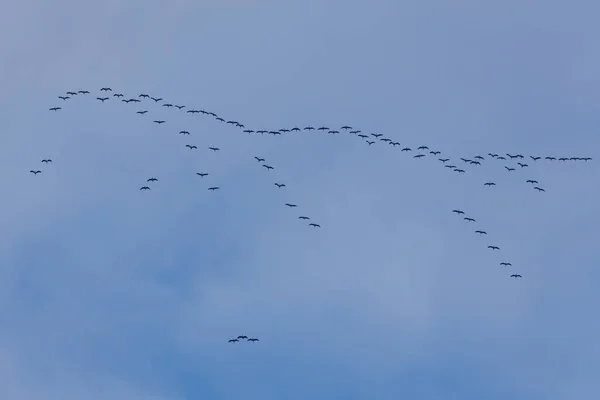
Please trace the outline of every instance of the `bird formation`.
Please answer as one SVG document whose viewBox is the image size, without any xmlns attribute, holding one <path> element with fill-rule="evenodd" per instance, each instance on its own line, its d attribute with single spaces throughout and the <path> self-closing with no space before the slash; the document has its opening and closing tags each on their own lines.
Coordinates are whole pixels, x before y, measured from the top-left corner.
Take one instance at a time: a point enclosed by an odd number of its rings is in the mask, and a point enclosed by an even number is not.
<svg viewBox="0 0 600 400">
<path fill-rule="evenodd" d="M 236 343 L 240 341 L 240 340 L 244 340 L 248 342 L 256 342 L 260 340 L 257 338 L 248 338 L 248 337 L 244 335 L 239 335 L 241 336 L 237 336 L 237 338 L 229 339 L 228 342 L 231 343 Z"/>
<path fill-rule="evenodd" d="M 401 154 L 413 152 L 412 147 L 404 146 L 380 133 L 365 133 L 348 125 L 341 126 L 339 130 L 324 126 L 316 128 L 312 126 L 285 128 L 274 130 L 263 129 L 257 130 L 249 129 L 243 124 L 235 120 L 226 119 L 213 112 L 201 109 L 188 108 L 184 105 L 180 105 L 164 102 L 162 97 L 153 97 L 144 93 L 140 94 L 136 97 L 127 98 L 121 93 L 114 93 L 111 87 L 101 87 L 99 95 L 95 98 L 102 103 L 114 99 L 129 104 L 136 104 L 145 101 L 152 101 L 167 109 L 173 108 L 191 115 L 200 114 L 211 117 L 224 124 L 233 126 L 248 134 L 262 135 L 267 134 L 275 136 L 291 133 L 316 131 L 325 132 L 334 135 L 344 132 L 355 136 L 363 140 L 370 146 L 378 142 L 395 148 L 399 146 Z M 480 155 L 459 158 L 455 163 L 450 157 L 441 156 L 441 151 L 431 149 L 426 145 L 416 146 L 416 154 L 412 158 L 417 159 L 430 158 L 435 160 L 445 168 L 458 174 L 465 174 L 470 167 L 476 168 L 481 167 L 483 163 L 492 160 L 500 162 L 508 173 L 514 173 L 517 169 L 524 170 L 530 166 L 524 162 L 525 156 L 521 154 L 509 154 L 501 155 L 497 153 L 487 153 L 488 158 Z M 591 161 L 592 157 L 563 157 L 545 156 L 543 161 L 552 162 L 582 161 L 586 162 Z M 91 93 L 86 90 L 68 92 L 57 97 L 64 102 L 77 96 L 85 96 Z M 524 183 L 528 185 L 538 192 L 546 192 L 536 179 L 523 179 Z M 273 166 L 267 163 L 264 158 L 254 156 L 255 160 L 267 171 L 274 170 Z M 476 223 L 475 219 L 465 216 L 462 210 L 456 209 L 452 211 L 470 223 Z M 158 178 L 149 178 L 145 186 L 140 187 L 140 191 L 149 191 L 151 183 L 157 182 Z M 542 160 L 542 156 L 531 155 L 527 158 L 536 163 Z M 198 150 L 198 146 L 186 143 L 185 147 L 191 151 Z M 151 121 L 158 125 L 164 125 L 167 121 L 163 119 L 156 119 Z M 489 188 L 497 186 L 495 182 L 487 181 L 482 185 Z M 276 181 L 273 185 L 279 189 L 285 188 L 286 184 Z M 474 232 L 481 236 L 487 236 L 487 231 L 478 229 Z M 286 208 L 297 209 L 297 205 L 293 203 L 285 203 Z M 204 178 L 210 175 L 206 172 L 195 172 L 199 177 Z M 495 245 L 487 245 L 491 251 L 500 251 L 499 247 Z M 297 219 L 309 222 L 310 218 L 301 214 Z M 147 114 L 149 110 L 143 109 L 135 112 L 143 116 Z M 308 226 L 316 228 L 321 228 L 319 224 L 311 221 Z M 63 109 L 59 105 L 48 109 L 55 112 Z M 180 130 L 179 135 L 189 136 L 190 132 L 186 130 Z M 207 190 L 212 191 L 220 190 L 220 186 L 210 186 Z M 504 261 L 499 264 L 504 267 L 511 267 L 511 263 Z M 220 148 L 212 146 L 207 149 L 219 153 Z M 35 175 L 40 174 L 41 170 L 34 169 L 29 172 Z M 521 274 L 511 274 L 511 278 L 522 278 Z M 45 159 L 43 163 L 49 163 L 53 160 Z M 230 341 L 236 341 L 246 337 L 239 337 Z"/>
</svg>

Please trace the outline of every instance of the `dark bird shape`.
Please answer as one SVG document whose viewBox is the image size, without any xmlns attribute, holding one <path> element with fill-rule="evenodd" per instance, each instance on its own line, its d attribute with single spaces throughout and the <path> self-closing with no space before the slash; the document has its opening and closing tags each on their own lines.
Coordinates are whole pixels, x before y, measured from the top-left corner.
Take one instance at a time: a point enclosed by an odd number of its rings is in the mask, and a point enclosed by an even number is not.
<svg viewBox="0 0 600 400">
<path fill-rule="evenodd" d="M 544 192 L 546 191 L 542 188 L 535 186 L 534 189 L 540 192 Z"/>
<path fill-rule="evenodd" d="M 77 92 L 67 91 L 69 92 L 66 92 L 67 95 L 72 96 L 76 96 L 77 94 Z"/>
<path fill-rule="evenodd" d="M 437 156 L 438 155 L 442 153 L 439 151 L 430 151 L 430 154 Z"/>
<path fill-rule="evenodd" d="M 257 338 L 250 338 L 246 340 L 249 342 L 256 342 L 260 340 Z"/>
<path fill-rule="evenodd" d="M 144 98 L 148 98 L 151 97 L 147 94 L 141 94 L 137 97 Z"/>
<path fill-rule="evenodd" d="M 494 250 L 499 250 L 499 247 L 490 245 L 491 246 L 487 246 L 487 248 Z"/>
<path fill-rule="evenodd" d="M 508 171 L 514 171 L 515 169 L 516 168 L 512 168 L 505 166 L 505 169 Z"/>
<path fill-rule="evenodd" d="M 153 122 L 158 124 L 162 124 L 166 122 L 163 120 L 154 120 Z"/>
<path fill-rule="evenodd" d="M 374 144 L 376 142 L 372 141 L 366 141 L 367 144 L 370 145 Z"/>
<path fill-rule="evenodd" d="M 310 223 L 309 226 L 314 227 L 320 227 L 318 228 L 322 227 L 318 224 L 314 223 Z"/>
<path fill-rule="evenodd" d="M 113 97 L 121 98 L 125 96 L 124 95 L 120 93 L 115 93 L 117 94 L 113 94 Z"/>
<path fill-rule="evenodd" d="M 265 164 L 261 165 L 266 168 L 268 170 L 273 170 L 274 168 L 272 166 Z"/>
<path fill-rule="evenodd" d="M 127 101 L 132 102 L 136 102 L 134 103 L 141 102 L 141 100 L 133 98 L 131 98 Z"/>
<path fill-rule="evenodd" d="M 368 135 L 362 134 L 360 134 L 356 136 L 366 139 L 367 137 L 368 139 Z"/>
<path fill-rule="evenodd" d="M 285 205 L 291 208 L 297 207 L 297 206 L 296 204 L 286 203 Z"/>
<path fill-rule="evenodd" d="M 64 101 L 70 98 L 69 96 L 58 96 L 58 98 L 63 100 Z"/>
<path fill-rule="evenodd" d="M 536 180 L 527 180 L 526 183 L 537 184 L 538 184 L 538 181 Z"/>
<path fill-rule="evenodd" d="M 483 185 L 488 186 L 494 186 L 497 185 L 493 182 L 487 182 Z"/>
<path fill-rule="evenodd" d="M 265 160 L 264 158 L 260 158 L 255 156 L 254 158 L 259 162 L 264 162 Z"/>
<path fill-rule="evenodd" d="M 564 157 L 562 157 L 557 160 L 562 161 L 563 161 L 563 162 L 568 160 L 568 158 Z"/>
<path fill-rule="evenodd" d="M 81 90 L 79 91 L 78 92 L 78 93 L 83 94 L 89 94 L 90 92 L 86 90 Z"/>
<path fill-rule="evenodd" d="M 322 131 L 326 130 L 329 130 L 329 128 L 324 126 L 322 126 L 317 129 L 318 130 Z"/>
<path fill-rule="evenodd" d="M 190 150 L 197 149 L 197 146 L 193 145 L 186 144 L 186 147 L 190 149 Z"/>
<path fill-rule="evenodd" d="M 382 134 L 373 134 L 373 133 L 370 135 L 376 138 L 378 138 L 382 136 Z"/>
<path fill-rule="evenodd" d="M 57 111 L 63 108 L 60 107 L 53 107 L 48 109 L 51 111 Z"/>
<path fill-rule="evenodd" d="M 97 100 L 101 100 L 99 101 L 103 102 L 109 99 L 108 97 L 97 97 Z"/>
<path fill-rule="evenodd" d="M 350 126 L 344 125 L 346 126 L 342 126 L 340 129 L 344 130 L 348 130 L 353 128 Z"/>
<path fill-rule="evenodd" d="M 484 160 L 484 157 L 478 155 L 474 157 L 475 159 Z"/>
<path fill-rule="evenodd" d="M 164 107 L 173 107 L 173 105 L 169 103 L 165 103 L 161 105 Z"/>
<path fill-rule="evenodd" d="M 315 128 L 311 126 L 308 126 L 303 128 L 305 130 L 310 130 L 308 131 L 312 130 L 315 130 Z"/>
<path fill-rule="evenodd" d="M 459 169 L 454 169 L 455 172 L 461 173 L 465 173 L 465 170 Z"/>
<path fill-rule="evenodd" d="M 300 128 L 299 127 L 295 127 L 291 129 L 292 132 L 296 131 L 300 131 Z"/>
<path fill-rule="evenodd" d="M 52 160 L 50 159 L 44 159 L 40 162 L 45 163 L 52 163 Z"/>
<path fill-rule="evenodd" d="M 525 157 L 521 154 L 517 154 L 516 157 L 520 159 L 523 159 Z"/>
<path fill-rule="evenodd" d="M 144 186 L 139 189 L 141 190 L 150 190 L 150 187 L 146 186 Z"/>
<path fill-rule="evenodd" d="M 112 89 L 108 87 L 104 87 L 99 90 L 101 91 L 112 91 Z"/>
<path fill-rule="evenodd" d="M 465 214 L 464 211 L 456 209 L 452 210 L 452 212 L 457 214 L 459 215 L 463 214 L 463 215 Z"/>
<path fill-rule="evenodd" d="M 512 155 L 508 153 L 505 154 L 512 159 L 517 158 L 517 157 L 516 155 Z"/>
<path fill-rule="evenodd" d="M 248 129 L 243 131 L 245 133 L 254 133 L 254 130 L 250 130 Z"/>
<path fill-rule="evenodd" d="M 530 157 L 534 162 L 542 158 L 540 157 L 530 156 Z"/>
<path fill-rule="evenodd" d="M 180 110 L 186 107 L 187 106 L 181 105 L 173 105 Z"/>
<path fill-rule="evenodd" d="M 401 149 L 401 151 L 412 151 L 412 149 L 408 147 L 404 147 L 406 148 Z"/>
<path fill-rule="evenodd" d="M 190 133 L 188 131 L 184 130 L 183 130 L 179 132 L 179 134 L 190 135 Z"/>
<path fill-rule="evenodd" d="M 480 230 L 476 230 L 475 233 L 482 235 L 487 235 L 487 232 L 485 231 Z"/>
<path fill-rule="evenodd" d="M 517 278 L 521 278 L 523 277 L 519 274 L 513 274 L 509 277 Z"/>
<path fill-rule="evenodd" d="M 240 335 L 236 338 L 239 339 L 248 339 L 248 337 L 244 335 Z"/>
<path fill-rule="evenodd" d="M 273 184 L 279 188 L 285 187 L 286 186 L 285 184 L 275 183 Z"/>
<path fill-rule="evenodd" d="M 120 101 L 127 103 L 131 102 L 131 99 L 124 99 Z"/>
<path fill-rule="evenodd" d="M 478 161 L 470 161 L 470 164 L 475 165 L 480 165 L 482 164 Z"/>
<path fill-rule="evenodd" d="M 438 160 L 444 163 L 445 163 L 450 160 L 446 158 L 444 159 L 440 159 Z"/>
<path fill-rule="evenodd" d="M 527 167 L 528 167 L 528 164 L 518 162 L 517 164 L 522 168 Z"/>
<path fill-rule="evenodd" d="M 212 191 L 220 189 L 218 186 L 214 186 L 216 187 L 211 187 L 207 189 Z"/>
<path fill-rule="evenodd" d="M 135 112 L 142 115 L 148 112 L 147 110 L 142 110 L 144 111 L 139 111 Z"/>
<path fill-rule="evenodd" d="M 548 156 L 544 158 L 547 160 L 552 160 L 552 161 L 557 159 L 554 157 Z"/>
<path fill-rule="evenodd" d="M 387 138 L 381 138 L 380 141 L 386 142 L 390 143 L 391 141 L 391 139 Z"/>
<path fill-rule="evenodd" d="M 220 150 L 219 148 L 215 147 L 209 147 L 210 150 L 215 151 L 215 152 Z"/>
<path fill-rule="evenodd" d="M 445 165 L 446 168 L 456 169 L 457 167 L 454 165 Z"/>
<path fill-rule="evenodd" d="M 506 158 L 502 156 L 497 156 L 496 158 L 499 160 L 506 160 Z"/>
<path fill-rule="evenodd" d="M 203 177 L 208 176 L 208 173 L 203 173 L 197 172 L 196 175 Z"/>
<path fill-rule="evenodd" d="M 156 102 L 158 102 L 164 99 L 162 98 L 156 98 L 152 97 L 150 98 Z"/>
<path fill-rule="evenodd" d="M 500 265 L 503 266 L 512 266 L 512 264 L 508 262 L 501 262 Z"/>
<path fill-rule="evenodd" d="M 216 120 L 223 122 L 224 122 L 226 121 L 222 118 L 218 117 L 216 117 Z"/>
<path fill-rule="evenodd" d="M 300 216 L 297 218 L 304 220 L 308 220 L 311 218 L 304 216 Z"/>
<path fill-rule="evenodd" d="M 34 173 L 32 174 L 37 175 L 38 173 L 42 173 L 41 172 L 40 170 L 30 170 L 30 173 Z"/>
<path fill-rule="evenodd" d="M 430 149 L 426 146 L 420 146 L 416 149 L 419 150 L 428 150 Z"/>
<path fill-rule="evenodd" d="M 426 156 L 423 154 L 418 154 L 414 156 L 412 157 L 414 158 L 420 158 Z"/>
<path fill-rule="evenodd" d="M 234 343 L 240 341 L 237 339 L 231 339 L 227 342 Z"/>
<path fill-rule="evenodd" d="M 150 178 L 146 181 L 149 182 L 154 182 L 158 181 L 158 179 L 153 177 Z"/>
<path fill-rule="evenodd" d="M 493 158 L 497 157 L 498 155 L 499 154 L 492 153 L 488 153 L 489 156 Z"/>
<path fill-rule="evenodd" d="M 463 219 L 469 222 L 476 222 L 475 219 L 468 217 L 466 217 Z"/>
</svg>

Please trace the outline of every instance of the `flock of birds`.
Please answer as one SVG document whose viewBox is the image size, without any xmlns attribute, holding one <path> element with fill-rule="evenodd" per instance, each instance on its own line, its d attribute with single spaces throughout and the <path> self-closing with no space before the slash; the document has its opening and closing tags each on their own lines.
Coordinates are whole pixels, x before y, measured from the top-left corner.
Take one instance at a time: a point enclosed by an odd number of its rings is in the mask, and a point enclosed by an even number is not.
<svg viewBox="0 0 600 400">
<path fill-rule="evenodd" d="M 234 338 L 227 341 L 231 343 L 236 343 L 240 341 L 240 340 L 244 340 L 248 342 L 256 342 L 260 340 L 257 338 L 249 338 L 245 335 L 240 335 L 236 337 L 238 338 Z"/>
<path fill-rule="evenodd" d="M 235 120 L 226 120 L 215 113 L 201 109 L 189 109 L 185 106 L 166 102 L 160 97 L 154 97 L 144 93 L 132 98 L 127 98 L 121 93 L 114 93 L 111 87 L 102 87 L 96 99 L 102 103 L 112 99 L 126 103 L 134 103 L 152 102 L 167 109 L 173 108 L 191 115 L 200 114 L 211 117 L 227 125 L 231 125 L 248 134 L 271 135 L 280 135 L 303 131 L 320 131 L 335 135 L 341 132 L 346 132 L 362 139 L 370 146 L 378 142 L 394 147 L 400 147 L 400 153 L 408 153 L 413 152 L 412 147 L 402 146 L 398 142 L 386 137 L 380 133 L 365 133 L 348 125 L 341 126 L 339 130 L 324 126 L 316 127 L 312 126 L 285 128 L 274 130 L 254 130 L 246 128 L 245 125 Z M 478 154 L 469 158 L 461 158 L 454 163 L 449 157 L 443 157 L 440 150 L 433 150 L 424 144 L 416 148 L 416 154 L 412 158 L 419 159 L 431 156 L 436 158 L 446 169 L 464 175 L 467 167 L 479 167 L 487 158 Z M 504 169 L 509 173 L 529 167 L 525 160 L 525 156 L 521 154 L 507 154 L 487 153 L 488 158 L 503 162 Z M 559 157 L 547 156 L 543 158 L 546 162 L 591 161 L 592 157 Z M 91 94 L 85 89 L 77 91 L 70 91 L 58 97 L 64 102 L 77 96 L 86 96 Z M 538 192 L 546 192 L 536 179 L 524 179 L 525 183 Z M 275 169 L 263 157 L 255 156 L 255 160 L 268 171 Z M 466 216 L 464 211 L 457 209 L 451 211 L 461 217 L 468 223 L 476 223 L 475 219 Z M 151 191 L 151 184 L 158 181 L 156 177 L 147 178 L 146 185 L 139 187 L 141 191 Z M 299 214 L 298 219 L 305 221 L 310 221 L 307 225 L 317 228 L 322 227 L 307 216 Z M 249 341 L 259 341 L 255 338 L 249 339 L 243 335 L 228 341 L 234 343 L 242 339 Z M 543 156 L 536 156 L 530 155 L 528 159 L 535 163 L 541 160 Z M 166 123 L 166 119 L 153 119 L 153 124 L 162 125 Z M 185 144 L 186 148 L 191 151 L 197 150 L 198 146 L 191 144 Z M 475 233 L 481 236 L 487 236 L 486 230 L 476 229 Z M 492 251 L 499 251 L 500 247 L 492 244 L 486 247 Z M 143 117 L 150 110 L 142 109 L 135 112 Z M 209 172 L 195 172 L 199 177 L 204 178 L 208 176 Z M 504 267 L 512 267 L 512 263 L 503 260 L 500 265 Z M 274 186 L 281 189 L 286 187 L 285 183 L 275 182 Z M 496 186 L 495 182 L 488 181 L 482 184 L 486 187 Z M 286 207 L 294 209 L 299 205 L 292 203 L 285 203 Z M 510 278 L 523 278 L 520 273 L 511 273 Z M 180 130 L 179 135 L 189 136 L 190 132 L 186 130 Z M 220 186 L 210 186 L 207 190 L 212 191 L 220 190 Z M 39 174 L 43 171 L 33 168 L 30 172 L 35 175 Z M 219 153 L 220 148 L 212 146 L 207 149 Z M 48 109 L 54 112 L 61 110 L 60 105 Z M 52 163 L 52 159 L 45 159 L 41 162 L 47 164 Z"/>
</svg>

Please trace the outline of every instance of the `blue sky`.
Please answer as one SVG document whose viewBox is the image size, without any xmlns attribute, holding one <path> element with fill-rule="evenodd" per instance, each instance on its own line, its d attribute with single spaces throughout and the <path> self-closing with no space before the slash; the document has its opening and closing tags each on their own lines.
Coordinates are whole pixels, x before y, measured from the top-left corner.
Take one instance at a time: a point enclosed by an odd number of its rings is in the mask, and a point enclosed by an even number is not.
<svg viewBox="0 0 600 400">
<path fill-rule="evenodd" d="M 600 221 L 598 139 L 600 93 L 597 4 L 588 2 L 375 1 L 69 1 L 30 1 L 8 3 L 0 14 L 1 88 L 0 179 L 3 187 L 0 205 L 0 397 L 16 400 L 93 399 L 399 399 L 556 399 L 597 398 L 600 394 L 600 324 L 595 316 L 600 297 L 596 230 Z M 379 142 L 370 147 L 354 135 L 311 133 L 253 136 L 205 117 L 146 103 L 99 102 L 94 99 L 104 85 L 133 98 L 144 92 L 190 108 L 203 108 L 256 129 L 350 125 L 367 133 L 380 133 L 412 149 L 425 144 L 452 159 L 485 155 L 484 164 L 459 175 L 446 169 L 431 155 L 419 160 Z M 510 173 L 486 153 L 596 157 L 592 162 L 538 162 Z M 226 339 L 241 334 L 259 337 L 261 342 L 229 344 Z M 62 102 L 56 96 L 85 88 L 93 93 Z M 478 221 L 471 225 L 450 212 L 459 207 Z M 323 227 L 313 230 L 296 217 L 305 214 Z M 159 179 L 148 193 L 138 190 L 151 175 Z M 252 157 L 262 156 L 276 169 L 267 172 Z M 524 181 L 535 178 L 547 192 L 537 193 Z M 473 233 L 477 227 L 489 232 L 486 238 Z M 508 278 L 513 271 L 524 275 L 520 281 Z M 168 121 L 160 127 L 150 121 L 158 117 Z M 56 104 L 64 108 L 55 114 L 47 110 Z M 285 202 L 297 203 L 297 211 L 284 207 Z M 485 248 L 496 243 L 499 253 Z M 210 172 L 203 180 L 194 173 Z M 34 177 L 29 169 L 44 170 Z M 208 192 L 213 183 L 222 189 Z"/>
</svg>

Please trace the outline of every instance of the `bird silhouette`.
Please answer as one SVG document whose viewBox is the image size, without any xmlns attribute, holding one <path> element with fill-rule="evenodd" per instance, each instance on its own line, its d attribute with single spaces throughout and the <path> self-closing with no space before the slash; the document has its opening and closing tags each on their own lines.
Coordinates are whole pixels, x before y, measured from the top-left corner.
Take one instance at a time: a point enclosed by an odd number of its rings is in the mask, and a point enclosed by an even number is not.
<svg viewBox="0 0 600 400">
<path fill-rule="evenodd" d="M 308 220 L 311 218 L 304 216 L 300 216 L 297 218 L 304 220 Z"/>
<path fill-rule="evenodd" d="M 113 90 L 109 87 L 104 87 L 99 90 L 101 91 L 111 91 Z"/>
<path fill-rule="evenodd" d="M 45 163 L 52 163 L 52 160 L 50 159 L 44 159 L 40 162 Z"/>
<path fill-rule="evenodd" d="M 526 183 L 537 184 L 538 184 L 538 181 L 534 180 L 527 180 Z"/>
<path fill-rule="evenodd" d="M 58 98 L 63 100 L 64 101 L 65 101 L 71 97 L 68 96 L 58 96 Z"/>
<path fill-rule="evenodd" d="M 272 166 L 265 164 L 261 165 L 266 168 L 268 170 L 273 170 L 274 168 Z"/>
<path fill-rule="evenodd" d="M 143 111 L 139 111 L 135 112 L 142 115 L 148 112 L 149 111 L 145 110 Z"/>
<path fill-rule="evenodd" d="M 512 264 L 508 262 L 501 262 L 500 265 L 503 266 L 512 266 Z"/>
<path fill-rule="evenodd" d="M 208 173 L 203 173 L 197 172 L 196 175 L 198 175 L 202 177 L 208 176 Z"/>
<path fill-rule="evenodd" d="M 513 274 L 509 277 L 517 278 L 521 278 L 523 277 L 519 274 Z"/>
<path fill-rule="evenodd" d="M 193 145 L 186 144 L 185 146 L 191 150 L 196 149 L 197 149 L 197 146 Z"/>
<path fill-rule="evenodd" d="M 420 158 L 426 156 L 423 154 L 418 154 L 414 156 L 412 157 L 414 158 Z"/>
<path fill-rule="evenodd" d="M 257 338 L 250 338 L 246 340 L 249 342 L 256 342 L 260 340 Z"/>
<path fill-rule="evenodd" d="M 546 191 L 542 188 L 535 186 L 534 189 L 540 192 L 544 192 Z"/>
<path fill-rule="evenodd" d="M 275 183 L 273 184 L 279 188 L 285 187 L 286 186 L 285 184 Z"/>
<path fill-rule="evenodd" d="M 154 120 L 153 122 L 158 124 L 162 124 L 166 122 L 163 120 Z"/>
<path fill-rule="evenodd" d="M 139 189 L 141 190 L 150 190 L 150 187 L 146 186 L 144 186 Z"/>
<path fill-rule="evenodd" d="M 260 158 L 255 156 L 254 158 L 259 162 L 264 162 L 265 160 L 264 158 Z"/>
<path fill-rule="evenodd" d="M 32 174 L 37 175 L 38 173 L 42 173 L 41 172 L 40 170 L 30 170 L 30 173 L 34 173 Z"/>
<path fill-rule="evenodd" d="M 499 247 L 490 245 L 491 246 L 487 246 L 487 248 L 494 250 L 499 250 Z"/>
<path fill-rule="evenodd" d="M 515 169 L 516 168 L 512 168 L 505 166 L 505 169 L 508 171 L 514 171 Z"/>
<path fill-rule="evenodd" d="M 456 209 L 455 209 L 453 210 L 452 211 L 452 212 L 458 214 L 458 215 L 463 214 L 465 214 L 464 211 Z"/>
<path fill-rule="evenodd" d="M 150 98 L 156 102 L 158 102 L 164 99 L 160 98 L 156 98 L 152 97 Z"/>
<path fill-rule="evenodd" d="M 215 151 L 215 152 L 221 150 L 219 148 L 215 147 L 209 147 L 209 149 Z"/>
<path fill-rule="evenodd" d="M 247 339 L 249 338 L 245 335 L 240 335 L 236 338 L 239 339 Z"/>
<path fill-rule="evenodd" d="M 99 101 L 103 102 L 109 99 L 109 97 L 97 97 L 97 100 L 101 100 Z"/>
<path fill-rule="evenodd" d="M 212 191 L 220 189 L 218 186 L 213 186 L 215 187 L 210 187 L 207 189 Z"/>
<path fill-rule="evenodd" d="M 475 219 L 468 217 L 467 217 L 463 218 L 463 219 L 469 222 L 476 222 Z"/>
<path fill-rule="evenodd" d="M 497 185 L 493 182 L 487 182 L 483 185 L 488 186 L 494 186 Z"/>
<path fill-rule="evenodd" d="M 310 223 L 309 226 L 314 227 L 320 227 L 318 228 L 322 227 L 318 224 L 314 223 Z"/>
<path fill-rule="evenodd" d="M 231 339 L 227 342 L 234 343 L 240 341 L 237 339 Z"/>
<path fill-rule="evenodd" d="M 296 204 L 286 203 L 285 205 L 291 208 L 297 207 L 297 206 Z"/>
<path fill-rule="evenodd" d="M 154 182 L 158 181 L 158 179 L 153 177 L 151 178 L 150 178 L 146 181 L 149 182 Z"/>
<path fill-rule="evenodd" d="M 477 233 L 481 235 L 487 235 L 487 232 L 485 231 L 480 230 L 476 230 L 475 233 Z"/>
</svg>

